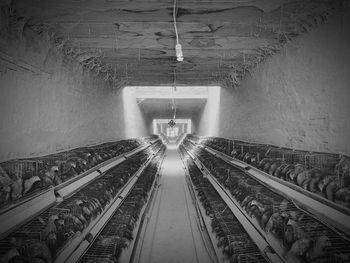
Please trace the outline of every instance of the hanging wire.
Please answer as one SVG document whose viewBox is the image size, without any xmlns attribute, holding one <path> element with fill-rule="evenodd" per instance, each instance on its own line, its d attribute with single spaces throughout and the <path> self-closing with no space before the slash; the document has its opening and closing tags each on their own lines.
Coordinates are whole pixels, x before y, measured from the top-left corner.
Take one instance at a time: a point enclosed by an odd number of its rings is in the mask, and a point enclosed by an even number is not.
<svg viewBox="0 0 350 263">
<path fill-rule="evenodd" d="M 174 68 L 174 83 L 172 91 L 173 91 L 172 102 L 172 108 L 174 111 L 173 119 L 176 119 L 176 110 L 177 108 L 175 103 L 175 99 L 176 85 L 176 71 Z"/>
<path fill-rule="evenodd" d="M 177 28 L 176 19 L 176 2 L 178 1 L 174 0 L 173 10 L 173 14 L 174 26 L 176 37 L 176 43 L 179 44 L 179 40 Z"/>
</svg>

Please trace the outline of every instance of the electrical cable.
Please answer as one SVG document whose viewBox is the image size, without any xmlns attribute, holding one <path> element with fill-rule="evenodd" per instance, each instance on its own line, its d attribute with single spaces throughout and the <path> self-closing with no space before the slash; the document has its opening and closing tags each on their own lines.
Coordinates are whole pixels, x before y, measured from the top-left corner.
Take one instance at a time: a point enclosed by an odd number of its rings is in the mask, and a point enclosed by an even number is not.
<svg viewBox="0 0 350 263">
<path fill-rule="evenodd" d="M 177 61 L 183 61 L 183 56 L 182 47 L 180 43 L 179 44 L 179 39 L 178 34 L 176 20 L 176 0 L 174 0 L 173 11 L 173 20 L 175 32 L 176 38 L 176 43 L 175 47 L 177 59 Z"/>
<path fill-rule="evenodd" d="M 178 31 L 177 32 L 176 17 L 176 2 L 178 1 L 174 0 L 173 11 L 173 16 L 174 26 L 176 37 L 176 44 L 179 44 Z"/>
</svg>

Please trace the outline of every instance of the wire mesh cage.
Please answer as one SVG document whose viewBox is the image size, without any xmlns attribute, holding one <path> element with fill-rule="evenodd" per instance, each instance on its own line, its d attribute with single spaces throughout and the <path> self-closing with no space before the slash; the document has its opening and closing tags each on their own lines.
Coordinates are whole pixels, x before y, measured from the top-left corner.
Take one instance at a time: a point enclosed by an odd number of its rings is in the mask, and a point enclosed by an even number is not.
<svg viewBox="0 0 350 263">
<path fill-rule="evenodd" d="M 264 259 L 261 254 L 261 253 L 252 252 L 248 254 L 240 254 L 237 259 L 238 263 L 250 263 L 263 262 L 264 260 Z"/>
<path fill-rule="evenodd" d="M 339 155 L 331 154 L 313 153 L 315 154 L 309 153 L 311 154 L 305 154 L 304 159 L 305 157 L 305 163 L 304 161 L 305 166 L 309 169 L 313 168 L 317 168 L 325 171 L 330 173 L 334 173 L 336 165 L 339 163 L 341 156 Z"/>
<path fill-rule="evenodd" d="M 340 160 L 341 156 L 337 154 L 323 153 L 305 151 L 292 149 L 284 147 L 280 147 L 272 145 L 255 143 L 238 140 L 233 140 L 215 137 L 207 137 L 201 139 L 202 143 L 231 156 L 235 153 L 235 157 L 241 159 L 248 153 L 256 157 L 258 162 L 264 158 L 269 158 L 278 159 L 291 164 L 299 163 L 303 165 L 308 169 L 316 168 L 324 170 L 329 173 L 333 172 L 336 165 Z M 191 140 L 198 140 L 198 137 L 191 135 Z"/>
</svg>

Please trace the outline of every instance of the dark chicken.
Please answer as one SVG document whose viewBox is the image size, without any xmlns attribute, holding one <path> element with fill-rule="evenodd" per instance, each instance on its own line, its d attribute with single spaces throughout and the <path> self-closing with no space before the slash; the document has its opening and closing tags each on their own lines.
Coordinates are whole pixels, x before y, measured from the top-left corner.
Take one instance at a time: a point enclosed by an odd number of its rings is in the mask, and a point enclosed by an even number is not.
<svg viewBox="0 0 350 263">
<path fill-rule="evenodd" d="M 185 140 L 182 145 L 187 151 L 191 150 L 194 155 L 200 160 L 221 185 L 225 186 L 240 205 L 242 209 L 246 211 L 246 214 L 258 223 L 262 230 L 272 235 L 281 242 L 287 251 L 285 255 L 287 261 L 291 261 L 296 260 L 302 262 L 327 262 L 330 257 L 329 253 L 333 253 L 331 257 L 344 257 L 340 253 L 327 249 L 332 246 L 327 230 L 325 235 L 315 237 L 315 233 L 320 233 L 320 229 L 327 229 L 319 222 L 300 210 L 292 203 L 264 187 L 260 184 L 253 180 L 242 171 L 232 167 L 230 172 L 230 164 L 229 164 L 206 151 L 189 143 Z M 328 175 L 320 169 L 307 169 L 301 164 L 288 164 L 280 160 L 269 158 L 264 158 L 259 162 L 260 167 L 271 174 L 277 177 L 288 180 L 301 187 L 318 194 L 323 194 L 326 198 L 340 202 L 340 200 L 348 201 L 350 191 L 346 188 L 339 188 L 338 180 L 333 176 Z M 213 229 L 217 234 L 220 246 L 227 248 L 228 238 L 223 234 L 224 230 L 220 224 L 213 220 Z M 209 207 L 210 199 L 206 198 L 199 199 L 205 204 L 204 207 Z M 225 253 L 231 249 L 225 249 Z M 215 212 L 211 213 L 215 217 Z M 215 211 L 214 207 L 210 208 Z"/>
<path fill-rule="evenodd" d="M 49 249 L 45 243 L 34 240 L 30 238 L 18 237 L 14 238 L 13 236 L 10 241 L 13 248 L 11 249 L 5 254 L 0 258 L 0 262 L 4 263 L 17 262 L 40 263 L 38 262 L 47 263 L 52 263 L 52 255 Z"/>
<path fill-rule="evenodd" d="M 90 147 L 81 148 L 37 158 L 29 159 L 24 162 L 20 160 L 9 161 L 0 166 L 0 208 L 34 193 L 38 193 L 43 190 L 60 184 L 111 158 L 128 152 L 151 140 L 152 136 L 143 140 L 138 140 L 132 139 Z M 5 169 L 10 169 L 10 173 Z"/>
<path fill-rule="evenodd" d="M 255 262 L 264 262 L 265 260 L 258 251 L 255 245 L 234 216 L 211 185 L 206 178 L 204 178 L 198 168 L 191 162 L 187 159 L 187 167 L 189 168 L 190 176 L 200 200 L 206 211 L 207 215 L 209 215 L 211 219 L 211 226 L 218 240 L 217 246 L 222 249 L 223 254 L 228 258 L 229 262 L 238 262 L 240 255 L 248 252 L 256 251 Z M 216 172 L 221 174 L 220 178 L 225 181 L 227 185 L 238 185 L 238 180 L 228 180 L 226 172 L 222 173 L 226 169 L 216 169 Z M 243 201 L 248 204 L 248 199 Z"/>
<path fill-rule="evenodd" d="M 150 163 L 140 175 L 138 180 L 126 199 L 121 205 L 104 228 L 102 229 L 101 233 L 81 260 L 83 262 L 117 262 L 124 248 L 128 247 L 133 238 L 133 231 L 139 218 L 141 210 L 145 203 L 148 196 L 148 192 L 152 186 L 158 167 L 159 161 L 157 158 Z M 109 249 L 97 259 L 94 254 L 94 249 L 104 247 Z M 164 152 L 164 148 L 160 151 L 160 157 Z"/>
<path fill-rule="evenodd" d="M 346 207 L 350 207 L 350 197 L 349 193 L 350 189 L 350 157 L 346 156 L 342 156 L 338 163 L 335 166 L 333 175 L 332 173 L 315 168 L 308 169 L 300 163 L 293 163 L 281 159 L 268 157 L 271 147 L 267 152 L 262 150 L 258 147 L 243 147 L 236 145 L 231 152 L 231 156 L 247 163 L 248 164 L 255 166 L 259 169 L 276 177 L 293 183 L 306 190 L 321 196 Z M 202 143 L 224 153 L 228 154 L 226 149 L 226 145 L 233 144 L 227 140 L 220 138 L 216 138 L 214 139 L 202 140 Z M 195 136 L 189 136 L 190 139 L 196 141 Z M 260 161 L 256 162 L 259 156 Z"/>
<path fill-rule="evenodd" d="M 83 232 L 87 227 L 106 207 L 118 193 L 121 188 L 129 179 L 143 164 L 142 160 L 149 155 L 149 151 L 144 151 L 126 160 L 122 163 L 108 171 L 102 176 L 98 178 L 68 198 L 50 208 L 41 215 L 35 218 L 26 225 L 14 232 L 6 239 L 10 248 L 8 252 L 1 256 L 10 260 L 30 260 L 24 262 L 39 262 L 40 259 L 49 263 L 56 254 L 69 240 Z M 50 164 L 45 165 L 46 170 L 40 170 L 38 178 L 32 177 L 26 179 L 25 188 L 30 192 L 33 187 L 29 186 L 32 181 L 26 181 L 32 178 L 35 178 L 33 185 L 37 182 L 43 184 L 53 186 L 60 174 L 60 168 L 65 167 L 67 163 L 60 162 L 59 166 Z M 33 224 L 37 237 L 29 239 L 17 239 L 17 233 L 27 233 Z M 125 231 L 125 236 L 128 240 L 132 238 L 132 228 L 128 227 Z M 137 202 L 143 204 L 145 198 L 148 193 L 141 192 Z M 137 214 L 132 214 L 128 224 L 132 227 L 137 219 Z M 69 163 L 70 169 L 74 168 L 71 156 Z M 153 146 L 156 149 L 160 147 L 160 143 Z M 142 206 L 135 206 L 136 209 L 141 209 Z M 27 241 L 34 245 L 28 246 Z"/>
</svg>

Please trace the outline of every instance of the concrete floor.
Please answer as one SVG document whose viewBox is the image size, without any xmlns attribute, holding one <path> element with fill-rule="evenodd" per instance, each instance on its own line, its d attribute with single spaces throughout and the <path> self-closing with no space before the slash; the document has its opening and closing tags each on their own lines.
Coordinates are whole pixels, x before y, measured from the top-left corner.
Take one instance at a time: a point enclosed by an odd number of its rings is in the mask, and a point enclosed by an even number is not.
<svg viewBox="0 0 350 263">
<path fill-rule="evenodd" d="M 156 197 L 154 200 L 154 206 L 151 212 L 143 240 L 141 242 L 141 251 L 138 258 L 134 262 L 149 263 L 158 263 L 162 262 L 173 263 L 201 263 L 212 262 L 206 247 L 207 242 L 199 226 L 198 219 L 185 178 L 185 174 L 179 154 L 174 146 L 170 146 L 167 150 L 165 159 L 162 168 L 162 175 L 159 182 L 160 186 Z"/>
</svg>

